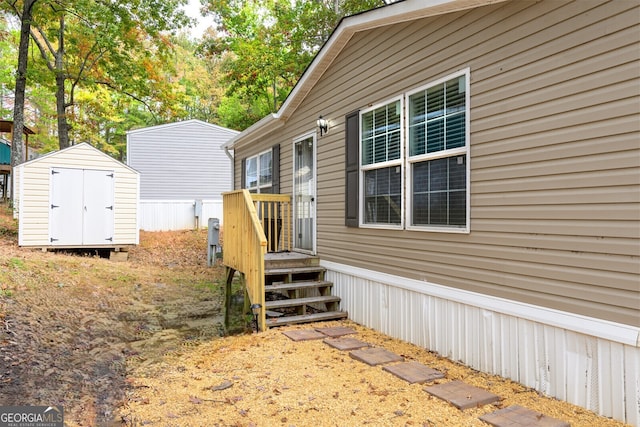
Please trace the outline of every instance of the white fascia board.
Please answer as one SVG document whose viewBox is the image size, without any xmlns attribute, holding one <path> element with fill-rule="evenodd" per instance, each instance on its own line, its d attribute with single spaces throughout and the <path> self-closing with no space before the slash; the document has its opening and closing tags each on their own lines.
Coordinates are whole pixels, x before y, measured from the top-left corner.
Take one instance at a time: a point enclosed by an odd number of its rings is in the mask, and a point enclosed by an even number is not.
<svg viewBox="0 0 640 427">
<path fill-rule="evenodd" d="M 273 113 L 266 116 L 229 140 L 220 147 L 223 149 L 233 149 L 241 142 L 244 144 L 252 141 L 260 137 L 262 137 L 283 125 L 282 121 L 280 121 L 280 117 L 278 113 Z"/>
<path fill-rule="evenodd" d="M 279 117 L 288 118 L 301 102 L 355 33 L 379 27 L 458 11 L 505 1 L 507 0 L 407 0 L 343 18 L 328 40 L 314 59 L 283 104 L 278 113 Z"/>
<path fill-rule="evenodd" d="M 277 127 L 261 129 L 263 126 L 272 125 L 272 121 L 286 121 L 293 113 L 351 38 L 354 33 L 379 27 L 441 14 L 502 2 L 507 0 L 406 0 L 347 17 L 342 19 L 325 44 L 314 58 L 297 83 L 277 113 L 264 118 L 253 125 L 228 142 L 224 147 L 232 148 L 240 142 L 250 141 L 255 138 L 255 133 L 259 131 L 263 134 L 271 131 Z"/>
</svg>

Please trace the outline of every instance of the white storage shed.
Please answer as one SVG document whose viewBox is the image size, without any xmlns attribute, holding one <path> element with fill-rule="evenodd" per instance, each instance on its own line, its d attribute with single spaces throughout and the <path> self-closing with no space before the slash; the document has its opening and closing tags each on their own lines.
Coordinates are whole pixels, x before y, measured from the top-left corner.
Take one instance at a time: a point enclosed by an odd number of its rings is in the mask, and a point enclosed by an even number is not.
<svg viewBox="0 0 640 427">
<path fill-rule="evenodd" d="M 81 143 L 22 164 L 14 168 L 14 213 L 19 221 L 19 246 L 62 248 L 106 248 L 119 249 L 139 243 L 138 215 L 139 179 L 138 172 L 86 143 Z"/>
</svg>

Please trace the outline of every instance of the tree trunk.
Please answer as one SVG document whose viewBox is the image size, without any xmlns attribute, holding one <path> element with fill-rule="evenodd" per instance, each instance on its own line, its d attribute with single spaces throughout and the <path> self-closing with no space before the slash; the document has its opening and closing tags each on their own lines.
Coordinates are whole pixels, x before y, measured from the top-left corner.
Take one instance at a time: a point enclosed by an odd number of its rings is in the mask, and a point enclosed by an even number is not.
<svg viewBox="0 0 640 427">
<path fill-rule="evenodd" d="M 66 116 L 65 95 L 65 82 L 66 78 L 64 74 L 64 70 L 56 70 L 56 101 L 57 121 L 59 145 L 59 149 L 63 149 L 69 147 L 69 136 L 68 132 L 69 128 Z"/>
<path fill-rule="evenodd" d="M 32 9 L 37 0 L 24 0 L 21 21 L 20 39 L 18 53 L 18 62 L 16 79 L 13 120 L 12 145 L 11 156 L 11 166 L 14 167 L 24 162 L 25 158 L 25 150 L 23 142 L 24 114 L 24 110 L 26 86 L 26 77 L 28 58 L 28 53 L 32 13 Z"/>
<path fill-rule="evenodd" d="M 61 15 L 58 39 L 58 48 L 55 57 L 56 94 L 56 106 L 59 144 L 59 148 L 62 149 L 69 147 L 69 127 L 66 114 L 65 89 L 66 74 L 65 73 L 63 61 L 64 57 L 64 36 L 65 28 L 64 15 Z"/>
</svg>

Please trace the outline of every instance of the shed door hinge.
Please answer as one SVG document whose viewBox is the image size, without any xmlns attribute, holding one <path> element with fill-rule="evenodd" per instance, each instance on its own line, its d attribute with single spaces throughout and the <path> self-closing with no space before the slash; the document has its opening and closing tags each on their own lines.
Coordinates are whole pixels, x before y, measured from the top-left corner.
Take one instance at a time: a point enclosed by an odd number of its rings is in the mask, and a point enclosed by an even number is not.
<svg viewBox="0 0 640 427">
<path fill-rule="evenodd" d="M 57 208 L 61 207 L 60 206 L 52 204 L 51 205 L 51 209 Z"/>
</svg>

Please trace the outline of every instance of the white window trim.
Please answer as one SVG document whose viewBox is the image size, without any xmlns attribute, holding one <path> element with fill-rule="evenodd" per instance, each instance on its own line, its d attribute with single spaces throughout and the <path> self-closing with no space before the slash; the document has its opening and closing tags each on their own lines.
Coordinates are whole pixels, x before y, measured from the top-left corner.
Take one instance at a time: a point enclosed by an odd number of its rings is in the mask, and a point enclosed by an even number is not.
<svg viewBox="0 0 640 427">
<path fill-rule="evenodd" d="M 262 188 L 273 188 L 273 174 L 272 177 L 272 182 L 268 185 L 260 185 L 260 157 L 263 155 L 273 151 L 270 149 L 261 152 L 253 156 L 247 157 L 245 160 L 245 177 L 243 177 L 245 181 L 246 189 L 250 191 L 255 190 L 257 194 L 260 194 Z M 256 158 L 256 165 L 257 169 L 256 171 L 257 175 L 256 180 L 256 187 L 249 187 L 246 181 L 246 172 L 249 160 Z M 272 166 L 272 174 L 273 172 L 273 164 Z M 273 163 L 273 157 L 272 160 Z"/>
<path fill-rule="evenodd" d="M 401 95 L 389 99 L 374 105 L 359 112 L 359 150 L 358 154 L 359 170 L 359 227 L 362 228 L 404 230 L 405 218 L 405 205 L 404 198 L 405 176 L 404 145 L 405 127 L 402 122 L 404 119 L 404 101 L 405 97 Z M 395 102 L 400 102 L 400 158 L 395 160 L 366 165 L 362 165 L 362 119 L 363 115 L 369 112 Z M 367 171 L 386 168 L 395 166 L 400 167 L 402 196 L 401 197 L 401 223 L 396 225 L 390 224 L 373 224 L 364 222 L 365 214 L 365 209 L 364 198 L 365 194 L 364 187 L 365 183 L 364 174 Z"/>
<path fill-rule="evenodd" d="M 470 179 L 470 113 L 471 109 L 470 100 L 470 68 L 465 68 L 406 92 L 398 96 L 390 98 L 360 111 L 359 118 L 359 205 L 359 227 L 364 228 L 420 231 L 446 233 L 470 234 L 470 212 L 471 208 Z M 465 76 L 465 146 L 411 157 L 408 156 L 409 148 L 407 137 L 409 130 L 408 112 L 406 108 L 409 97 L 414 94 L 463 75 Z M 412 213 L 412 164 L 423 161 L 455 156 L 456 155 L 465 155 L 466 171 L 466 218 L 464 227 L 411 225 L 411 218 L 407 218 Z M 396 101 L 400 102 L 401 119 L 400 138 L 401 143 L 400 152 L 400 159 L 367 165 L 362 165 L 362 118 L 364 114 Z M 401 216 L 401 221 L 399 225 L 365 223 L 364 181 L 364 172 L 394 166 L 401 166 L 401 187 L 402 191 Z"/>
<path fill-rule="evenodd" d="M 412 210 L 413 192 L 412 184 L 413 182 L 412 169 L 411 165 L 415 163 L 460 155 L 465 154 L 466 178 L 466 218 L 464 227 L 411 225 L 411 218 L 407 218 L 406 223 L 406 229 L 414 231 L 440 232 L 449 233 L 459 233 L 466 234 L 470 233 L 470 109 L 470 67 L 456 72 L 405 93 L 406 100 L 412 95 L 450 80 L 465 75 L 465 146 L 411 157 L 407 155 L 406 165 L 408 186 L 405 189 L 406 193 L 404 199 L 407 206 L 407 215 L 411 215 Z M 409 121 L 407 112 L 404 118 L 406 130 L 406 135 L 409 135 Z M 408 141 L 404 141 L 406 150 L 408 150 Z"/>
</svg>

